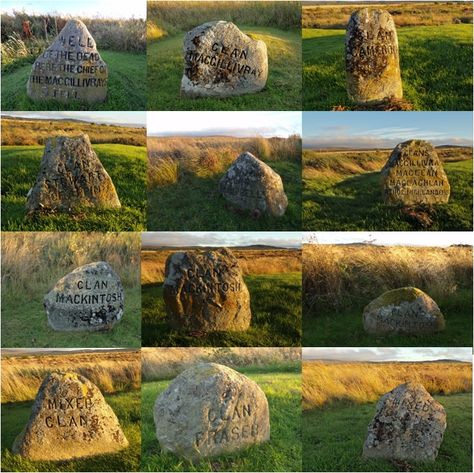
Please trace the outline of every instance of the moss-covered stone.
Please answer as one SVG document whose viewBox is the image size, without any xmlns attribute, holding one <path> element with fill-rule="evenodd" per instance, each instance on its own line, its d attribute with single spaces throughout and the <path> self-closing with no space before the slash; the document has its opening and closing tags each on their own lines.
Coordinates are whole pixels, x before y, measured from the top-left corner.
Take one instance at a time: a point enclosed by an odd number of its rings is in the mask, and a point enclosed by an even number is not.
<svg viewBox="0 0 474 473">
<path fill-rule="evenodd" d="M 445 329 L 445 321 L 443 315 L 435 301 L 425 293 L 419 289 L 412 287 L 404 287 L 386 292 L 370 303 L 364 308 L 363 317 L 363 322 L 364 328 L 367 332 L 378 335 L 386 335 L 397 334 L 408 335 L 429 334 Z"/>
</svg>

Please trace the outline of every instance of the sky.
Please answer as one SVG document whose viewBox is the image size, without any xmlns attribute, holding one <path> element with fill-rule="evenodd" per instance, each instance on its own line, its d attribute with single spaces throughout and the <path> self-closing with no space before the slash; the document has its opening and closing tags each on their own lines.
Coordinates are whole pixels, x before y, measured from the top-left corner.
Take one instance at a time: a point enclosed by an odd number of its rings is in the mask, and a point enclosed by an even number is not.
<svg viewBox="0 0 474 473">
<path fill-rule="evenodd" d="M 303 112 L 303 146 L 307 148 L 338 148 L 342 147 L 359 148 L 394 148 L 398 143 L 411 139 L 421 139 L 430 141 L 435 146 L 447 144 L 456 145 L 472 146 L 472 130 L 473 124 L 471 112 L 370 112 L 358 112 L 356 121 L 353 112 Z"/>
<path fill-rule="evenodd" d="M 146 125 L 146 112 L 93 112 L 83 111 L 69 112 L 65 111 L 49 112 L 13 112 L 5 112 L 4 115 L 18 117 L 34 119 L 73 119 L 86 121 L 96 123 L 120 125 L 131 125 L 145 127 Z"/>
<path fill-rule="evenodd" d="M 91 17 L 118 18 L 146 18 L 146 1 L 142 0 L 137 0 L 133 1 L 127 0 L 2 0 L 1 12 L 11 13 L 13 10 L 20 11 L 24 10 L 28 13 L 51 14 L 57 13 L 63 15 Z"/>
<path fill-rule="evenodd" d="M 301 134 L 301 112 L 230 112 L 224 111 L 222 112 L 148 112 L 148 135 L 163 136 L 212 136 L 219 135 L 239 137 L 250 137 L 258 135 L 269 137 L 277 136 L 286 137 L 292 134 Z"/>
<path fill-rule="evenodd" d="M 431 348 L 409 348 L 404 347 L 400 348 L 303 348 L 303 360 L 309 360 L 313 359 L 326 360 L 357 361 L 369 361 L 373 362 L 392 361 L 426 361 L 444 359 L 448 359 L 472 362 L 472 352 L 471 348 L 441 348 L 437 347 Z"/>
<path fill-rule="evenodd" d="M 466 244 L 473 245 L 474 241 L 473 233 L 467 232 L 370 232 L 308 232 L 303 234 L 303 243 L 332 244 L 365 243 L 369 242 L 376 245 L 392 245 L 415 246 L 426 246 L 447 247 L 456 244 Z"/>
<path fill-rule="evenodd" d="M 299 232 L 148 232 L 142 234 L 142 247 L 159 246 L 171 246 L 175 247 L 188 246 L 229 247 L 236 246 L 259 245 L 267 245 L 283 247 L 297 248 L 301 247 L 301 237 Z"/>
</svg>

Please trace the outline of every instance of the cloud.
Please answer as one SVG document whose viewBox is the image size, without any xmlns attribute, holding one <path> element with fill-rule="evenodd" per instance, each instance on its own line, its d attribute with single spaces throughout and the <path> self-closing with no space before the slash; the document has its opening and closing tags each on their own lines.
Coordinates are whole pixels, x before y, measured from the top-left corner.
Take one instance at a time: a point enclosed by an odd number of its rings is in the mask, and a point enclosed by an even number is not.
<svg viewBox="0 0 474 473">
<path fill-rule="evenodd" d="M 148 232 L 142 234 L 142 247 L 165 246 L 177 247 L 198 246 L 218 247 L 225 246 L 267 245 L 288 248 L 297 248 L 301 247 L 301 237 L 299 232 L 276 232 L 272 233 L 264 232 Z"/>
<path fill-rule="evenodd" d="M 472 354 L 470 348 L 443 348 L 428 348 L 303 348 L 303 360 L 315 360 L 313 359 L 332 361 L 376 362 L 393 361 L 429 361 L 442 359 L 446 359 L 472 362 Z"/>
</svg>

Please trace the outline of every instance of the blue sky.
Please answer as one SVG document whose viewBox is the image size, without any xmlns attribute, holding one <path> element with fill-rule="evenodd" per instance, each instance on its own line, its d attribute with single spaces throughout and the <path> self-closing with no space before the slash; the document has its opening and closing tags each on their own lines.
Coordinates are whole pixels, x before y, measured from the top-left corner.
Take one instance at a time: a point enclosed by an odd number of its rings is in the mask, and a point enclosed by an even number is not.
<svg viewBox="0 0 474 473">
<path fill-rule="evenodd" d="M 472 146 L 472 114 L 467 112 L 339 112 L 303 112 L 303 146 L 309 148 L 337 148 L 341 147 L 362 148 L 391 148 L 404 141 L 411 139 L 422 139 L 430 141 L 435 145 L 451 144 Z"/>
<path fill-rule="evenodd" d="M 146 112 L 85 112 L 78 111 L 72 112 L 59 112 L 4 112 L 3 115 L 34 119 L 74 119 L 97 123 L 121 125 L 131 125 L 145 127 L 146 125 Z"/>
<path fill-rule="evenodd" d="M 218 135 L 240 137 L 250 137 L 258 135 L 269 137 L 275 136 L 286 137 L 292 134 L 301 134 L 301 112 L 228 112 L 148 112 L 148 136 L 213 136 Z"/>
<path fill-rule="evenodd" d="M 313 359 L 328 360 L 353 361 L 369 361 L 373 362 L 390 361 L 427 361 L 441 359 L 449 359 L 472 362 L 472 353 L 471 348 L 440 348 L 436 347 L 418 348 L 408 348 L 405 347 L 401 348 L 303 348 L 303 360 L 309 360 Z"/>
<path fill-rule="evenodd" d="M 55 13 L 67 16 L 101 17 L 108 18 L 146 18 L 146 0 L 47 0 L 2 0 L 1 11 L 9 13 L 13 10 L 20 11 L 24 10 L 28 13 L 53 14 Z"/>
<path fill-rule="evenodd" d="M 190 246 L 228 247 L 237 246 L 258 245 L 256 244 L 284 247 L 299 248 L 301 245 L 301 234 L 298 232 L 147 232 L 142 234 L 142 247 L 157 246 L 171 246 L 175 247 Z"/>
<path fill-rule="evenodd" d="M 474 244 L 474 235 L 469 232 L 366 232 L 307 232 L 303 234 L 303 243 L 326 244 L 369 243 L 379 245 L 427 246 L 446 247 L 455 244 Z"/>
</svg>

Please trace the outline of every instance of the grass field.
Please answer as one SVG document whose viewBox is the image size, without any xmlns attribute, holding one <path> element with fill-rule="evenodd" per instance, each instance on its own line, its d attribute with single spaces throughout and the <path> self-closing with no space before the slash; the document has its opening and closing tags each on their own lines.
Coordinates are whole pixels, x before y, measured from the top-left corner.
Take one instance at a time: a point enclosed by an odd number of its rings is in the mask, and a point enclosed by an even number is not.
<svg viewBox="0 0 474 473">
<path fill-rule="evenodd" d="M 105 351 L 71 352 L 66 353 L 55 350 L 44 353 L 16 350 L 12 356 L 2 355 L 2 414 L 1 419 L 2 471 L 135 471 L 139 470 L 141 441 L 140 382 L 140 351 L 124 351 L 109 352 Z M 77 460 L 57 462 L 32 462 L 10 452 L 14 440 L 28 422 L 34 399 L 44 378 L 52 371 L 72 371 L 86 377 L 98 387 L 117 416 L 124 433 L 130 444 L 128 448 L 116 454 L 104 455 Z"/>
<path fill-rule="evenodd" d="M 166 321 L 166 311 L 162 295 L 162 284 L 151 284 L 142 286 L 142 329 L 144 346 L 296 346 L 300 345 L 301 335 L 301 273 L 285 273 L 287 274 L 254 275 L 243 278 L 250 292 L 252 319 L 250 328 L 244 332 L 219 332 L 209 333 L 199 337 L 183 334 L 171 329 Z"/>
<path fill-rule="evenodd" d="M 472 459 L 472 364 L 447 361 L 437 362 L 329 362 L 315 361 L 303 361 L 303 471 L 470 471 Z M 447 427 L 438 457 L 434 463 L 415 464 L 403 462 L 393 463 L 383 460 L 363 460 L 362 448 L 367 432 L 367 428 L 375 413 L 376 401 L 384 394 L 406 381 L 420 382 L 443 406 L 447 414 Z"/>
<path fill-rule="evenodd" d="M 9 232 L 2 235 L 2 347 L 140 347 L 141 307 L 139 274 L 140 256 L 140 236 L 135 233 L 105 233 Z M 122 320 L 109 332 L 56 332 L 49 327 L 43 304 L 43 298 L 54 286 L 58 280 L 76 268 L 93 261 L 107 261 L 119 276 L 123 285 L 125 306 Z"/>
<path fill-rule="evenodd" d="M 7 111 L 17 110 L 22 111 L 35 110 L 39 111 L 50 110 L 92 110 L 96 111 L 109 110 L 115 111 L 120 110 L 146 110 L 147 105 L 146 94 L 146 55 L 142 53 L 138 54 L 106 50 L 100 52 L 103 60 L 107 63 L 109 71 L 107 100 L 100 104 L 86 104 L 77 102 L 65 104 L 54 101 L 33 101 L 26 95 L 26 86 L 31 69 L 31 64 L 22 65 L 11 71 L 2 73 L 2 110 Z"/>
<path fill-rule="evenodd" d="M 27 191 L 33 186 L 39 169 L 44 146 L 2 146 L 2 231 L 96 231 L 140 231 L 146 229 L 146 147 L 118 144 L 99 144 L 93 146 L 100 160 L 109 174 L 116 188 L 122 207 L 116 210 L 88 209 L 72 214 L 62 213 L 27 217 L 25 208 Z"/>
<path fill-rule="evenodd" d="M 258 93 L 220 99 L 216 98 L 199 98 L 195 99 L 180 97 L 180 87 L 184 64 L 182 48 L 184 33 L 164 37 L 148 44 L 148 110 L 155 110 L 286 110 L 301 110 L 301 41 L 300 32 L 296 30 L 285 31 L 272 27 L 254 27 L 237 24 L 241 30 L 255 39 L 263 40 L 267 44 L 268 58 L 268 79 L 265 88 Z"/>
<path fill-rule="evenodd" d="M 444 396 L 434 396 L 436 400 L 442 404 L 447 413 L 448 425 L 436 461 L 432 463 L 421 463 L 397 464 L 384 460 L 366 460 L 361 457 L 362 449 L 367 432 L 367 428 L 375 412 L 375 403 L 369 403 L 360 405 L 343 403 L 332 405 L 323 409 L 311 409 L 303 412 L 303 471 L 422 471 L 471 471 L 472 464 L 472 395 L 467 393 Z"/>
<path fill-rule="evenodd" d="M 109 454 L 75 460 L 57 462 L 51 461 L 30 461 L 12 453 L 10 449 L 15 438 L 21 431 L 28 421 L 29 416 L 31 412 L 32 402 L 25 402 L 2 405 L 2 415 L 1 419 L 2 431 L 1 437 L 2 443 L 2 471 L 50 471 L 54 472 L 69 471 L 138 471 L 140 463 L 141 445 L 140 429 L 141 431 L 140 390 L 112 395 L 106 395 L 105 398 L 117 416 L 123 431 L 130 444 L 128 448 L 115 454 Z"/>
<path fill-rule="evenodd" d="M 404 98 L 412 104 L 414 110 L 470 110 L 472 102 L 472 26 L 468 24 L 444 24 L 437 26 L 409 26 L 397 29 L 398 34 Z M 346 86 L 344 56 L 345 29 L 303 29 L 303 110 L 330 110 L 338 106 L 349 107 L 353 106 L 346 93 Z"/>
<path fill-rule="evenodd" d="M 310 245 L 303 246 L 303 346 L 348 346 L 350 340 L 350 346 L 470 346 L 472 342 L 472 247 L 453 246 L 448 248 L 362 245 Z M 365 334 L 362 323 L 363 308 L 371 301 L 388 290 L 412 285 L 426 292 L 436 301 L 445 317 L 447 329 L 431 336 L 394 336 L 378 337 Z"/>
<path fill-rule="evenodd" d="M 279 371 L 271 366 L 267 369 L 239 369 L 239 371 L 253 379 L 263 390 L 267 397 L 270 409 L 271 437 L 268 443 L 254 446 L 241 452 L 203 460 L 193 464 L 170 453 L 161 453 L 159 444 L 155 434 L 155 430 L 153 418 L 153 407 L 156 397 L 168 387 L 170 380 L 150 382 L 143 382 L 142 388 L 142 471 L 278 471 L 301 471 L 301 384 L 300 363 L 294 363 L 291 371 Z"/>
<path fill-rule="evenodd" d="M 357 3 L 357 8 L 367 7 L 384 9 L 391 14 L 397 28 L 408 26 L 436 26 L 449 24 L 472 23 L 472 5 L 468 2 L 456 2 L 452 1 L 432 3 L 420 1 L 403 3 L 394 1 L 384 2 L 371 1 L 367 2 L 362 1 Z M 302 23 L 303 28 L 345 28 L 353 11 L 356 7 L 348 2 L 333 2 L 329 4 L 324 4 L 320 2 L 308 2 L 303 6 Z"/>
<path fill-rule="evenodd" d="M 299 230 L 301 226 L 301 138 L 295 134 L 287 138 L 265 138 L 261 137 L 249 138 L 223 137 L 184 137 L 148 138 L 149 167 L 148 172 L 148 229 L 164 231 L 234 230 L 261 231 L 273 230 Z M 239 210 L 228 203 L 218 190 L 219 181 L 236 158 L 242 153 L 249 151 L 268 165 L 281 176 L 285 192 L 288 198 L 288 208 L 282 217 L 264 215 L 256 217 L 252 212 Z"/>
<path fill-rule="evenodd" d="M 346 151 L 325 151 L 303 150 L 303 229 L 323 231 L 359 231 L 363 230 L 394 231 L 426 230 L 439 231 L 471 231 L 473 226 L 472 213 L 472 148 L 446 148 L 438 150 L 451 186 L 450 202 L 430 208 L 421 208 L 414 213 L 398 207 L 390 207 L 384 204 L 380 184 L 380 171 L 390 155 L 390 150 Z"/>
</svg>

